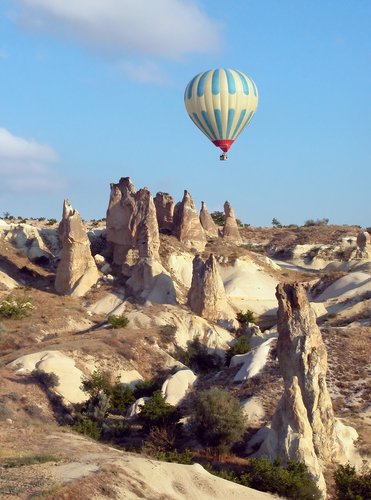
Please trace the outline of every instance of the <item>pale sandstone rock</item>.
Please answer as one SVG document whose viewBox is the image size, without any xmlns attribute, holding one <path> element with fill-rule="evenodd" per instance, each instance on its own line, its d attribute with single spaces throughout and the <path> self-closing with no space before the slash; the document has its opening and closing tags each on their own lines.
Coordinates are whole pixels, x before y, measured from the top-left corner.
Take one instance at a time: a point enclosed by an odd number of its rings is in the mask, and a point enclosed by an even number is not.
<svg viewBox="0 0 371 500">
<path fill-rule="evenodd" d="M 338 432 L 331 401 L 326 382 L 327 362 L 327 352 L 319 329 L 316 323 L 316 316 L 308 301 L 306 291 L 302 284 L 278 284 L 276 293 L 279 304 L 278 315 L 278 336 L 277 349 L 281 374 L 284 380 L 285 390 L 272 421 L 271 430 L 258 452 L 273 458 L 279 456 L 285 461 L 292 459 L 304 461 L 324 496 L 326 491 L 321 466 L 333 462 L 343 463 L 348 460 L 347 451 L 348 446 L 341 445 L 342 437 Z"/>
<path fill-rule="evenodd" d="M 140 189 L 137 193 L 129 177 L 126 178 L 121 178 L 118 184 L 111 184 L 111 193 L 109 205 L 107 212 L 107 241 L 113 243 L 113 262 L 119 266 L 125 263 L 134 264 L 136 262 L 127 262 L 127 257 L 130 250 L 136 249 L 138 258 L 148 258 L 159 259 L 159 250 L 160 242 L 156 211 L 152 196 L 147 188 Z"/>
<path fill-rule="evenodd" d="M 198 214 L 197 214 L 193 200 L 190 194 L 185 190 L 182 202 L 178 203 L 175 207 L 174 214 L 174 231 L 179 241 L 189 247 L 194 247 L 199 250 L 203 250 L 206 244 L 206 238 L 205 233 L 201 225 Z"/>
<path fill-rule="evenodd" d="M 74 361 L 71 357 L 67 356 L 59 351 L 43 351 L 25 355 L 12 362 L 9 366 L 16 368 L 18 373 L 31 373 L 35 368 L 49 373 L 55 373 L 58 377 L 59 383 L 54 390 L 71 403 L 80 403 L 86 400 L 88 397 L 80 388 L 82 382 L 83 374 L 75 365 Z"/>
<path fill-rule="evenodd" d="M 175 406 L 184 398 L 188 391 L 193 385 L 197 378 L 195 374 L 189 369 L 183 369 L 170 376 L 163 384 L 161 390 L 163 396 L 166 402 L 170 404 Z"/>
<path fill-rule="evenodd" d="M 155 260 L 149 259 L 141 259 L 134 267 L 132 271 L 131 277 L 127 280 L 126 284 L 129 290 L 136 298 L 154 303 L 167 304 L 176 304 L 176 294 L 173 282 L 171 277 L 161 264 Z"/>
<path fill-rule="evenodd" d="M 208 320 L 214 321 L 226 319 L 230 320 L 234 319 L 235 313 L 228 301 L 225 292 L 224 286 L 218 270 L 217 264 L 214 255 L 210 254 L 209 258 L 204 262 L 202 258 L 198 255 L 193 259 L 193 271 L 191 288 L 188 293 L 188 304 L 192 311 Z"/>
<path fill-rule="evenodd" d="M 174 216 L 174 208 L 175 204 L 172 196 L 168 193 L 158 192 L 154 199 L 154 205 L 155 205 L 159 230 L 162 233 L 169 234 L 173 234 L 174 224 L 173 218 Z"/>
<path fill-rule="evenodd" d="M 45 259 L 43 260 L 48 261 L 54 256 L 47 246 L 42 237 L 42 231 L 39 229 L 27 224 L 20 224 L 16 226 L 12 226 L 5 236 L 5 240 L 11 243 L 32 261 L 36 261 L 40 259 Z"/>
<path fill-rule="evenodd" d="M 224 240 L 238 244 L 242 242 L 235 216 L 233 209 L 230 203 L 227 200 L 224 205 L 225 219 L 222 235 Z"/>
<path fill-rule="evenodd" d="M 199 216 L 201 224 L 208 238 L 217 238 L 219 234 L 218 229 L 208 210 L 204 201 L 202 201 L 200 214 Z"/>
<path fill-rule="evenodd" d="M 68 200 L 64 200 L 63 217 L 60 227 L 60 233 L 62 240 L 62 250 L 61 259 L 58 265 L 55 282 L 55 288 L 58 293 L 65 295 L 82 296 L 96 283 L 99 278 L 99 272 L 90 251 L 90 243 L 79 214 L 69 203 Z"/>
</svg>

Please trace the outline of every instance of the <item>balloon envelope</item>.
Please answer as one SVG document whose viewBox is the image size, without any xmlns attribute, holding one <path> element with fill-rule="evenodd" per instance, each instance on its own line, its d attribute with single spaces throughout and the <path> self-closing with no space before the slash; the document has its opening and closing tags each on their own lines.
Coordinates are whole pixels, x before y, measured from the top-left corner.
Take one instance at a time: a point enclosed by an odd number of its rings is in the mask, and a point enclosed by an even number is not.
<svg viewBox="0 0 371 500">
<path fill-rule="evenodd" d="M 216 69 L 200 73 L 191 80 L 186 88 L 184 98 L 187 111 L 190 117 L 197 127 L 218 147 L 226 153 L 240 133 L 247 127 L 256 111 L 258 103 L 258 92 L 255 83 L 246 75 L 240 71 L 231 69 Z"/>
</svg>

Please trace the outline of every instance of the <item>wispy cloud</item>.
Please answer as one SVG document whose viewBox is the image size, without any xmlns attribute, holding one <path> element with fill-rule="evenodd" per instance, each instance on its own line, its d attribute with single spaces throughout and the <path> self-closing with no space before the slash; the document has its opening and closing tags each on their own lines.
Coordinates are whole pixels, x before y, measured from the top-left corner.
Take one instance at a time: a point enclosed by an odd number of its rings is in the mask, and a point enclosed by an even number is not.
<svg viewBox="0 0 371 500">
<path fill-rule="evenodd" d="M 131 80 L 137 81 L 141 83 L 153 83 L 157 85 L 163 85 L 168 83 L 168 79 L 159 66 L 159 65 L 151 61 L 145 61 L 142 63 L 136 63 L 127 61 L 123 61 L 117 64 L 117 68 L 122 72 L 126 74 Z"/>
<path fill-rule="evenodd" d="M 65 182 L 53 169 L 51 164 L 57 161 L 58 157 L 56 153 L 50 146 L 39 143 L 35 141 L 22 138 L 14 135 L 4 128 L 0 128 L 0 193 L 11 192 L 34 191 L 41 192 L 53 190 L 58 190 L 62 187 L 65 187 Z"/>
<path fill-rule="evenodd" d="M 175 0 L 54 0 L 18 0 L 18 18 L 24 25 L 34 29 L 48 31 L 56 35 L 72 37 L 81 41 L 93 48 L 120 57 L 136 54 L 172 59 L 176 59 L 187 53 L 207 53 L 216 50 L 220 44 L 219 24 L 209 17 L 195 1 Z"/>
</svg>

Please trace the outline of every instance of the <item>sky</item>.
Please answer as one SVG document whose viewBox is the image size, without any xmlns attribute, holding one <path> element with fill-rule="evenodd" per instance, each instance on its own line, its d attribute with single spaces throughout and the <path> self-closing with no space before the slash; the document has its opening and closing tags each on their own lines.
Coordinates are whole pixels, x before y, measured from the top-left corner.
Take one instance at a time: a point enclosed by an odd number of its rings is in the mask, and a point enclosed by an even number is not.
<svg viewBox="0 0 371 500">
<path fill-rule="evenodd" d="M 270 226 L 274 217 L 284 224 L 303 224 L 307 219 L 328 218 L 332 224 L 357 224 L 363 227 L 371 226 L 371 0 L 87 0 L 0 0 L 0 217 L 7 211 L 15 216 L 61 218 L 63 200 L 66 196 L 85 220 L 105 217 L 109 196 L 109 184 L 129 175 L 137 189 L 147 186 L 154 196 L 158 191 L 168 192 L 179 202 L 186 188 L 191 194 L 198 209 L 204 200 L 210 211 L 221 210 L 225 200 L 230 201 L 238 218 L 253 226 Z M 242 70 L 256 82 L 259 92 L 259 107 L 251 123 L 231 148 L 226 162 L 219 162 L 219 151 L 194 125 L 185 111 L 183 97 L 185 86 L 199 72 L 215 68 L 230 68 Z"/>
</svg>

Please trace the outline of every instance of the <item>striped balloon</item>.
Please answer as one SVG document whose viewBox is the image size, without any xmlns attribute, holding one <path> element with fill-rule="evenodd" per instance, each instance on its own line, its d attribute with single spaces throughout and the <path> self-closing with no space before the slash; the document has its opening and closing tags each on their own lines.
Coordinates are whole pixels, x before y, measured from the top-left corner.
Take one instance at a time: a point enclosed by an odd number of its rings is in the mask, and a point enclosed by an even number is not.
<svg viewBox="0 0 371 500">
<path fill-rule="evenodd" d="M 255 83 L 241 71 L 229 69 L 216 69 L 201 73 L 194 77 L 186 87 L 184 99 L 187 112 L 194 123 L 216 146 L 226 153 L 237 137 L 249 124 L 257 108 L 258 102 L 258 92 Z"/>
</svg>

